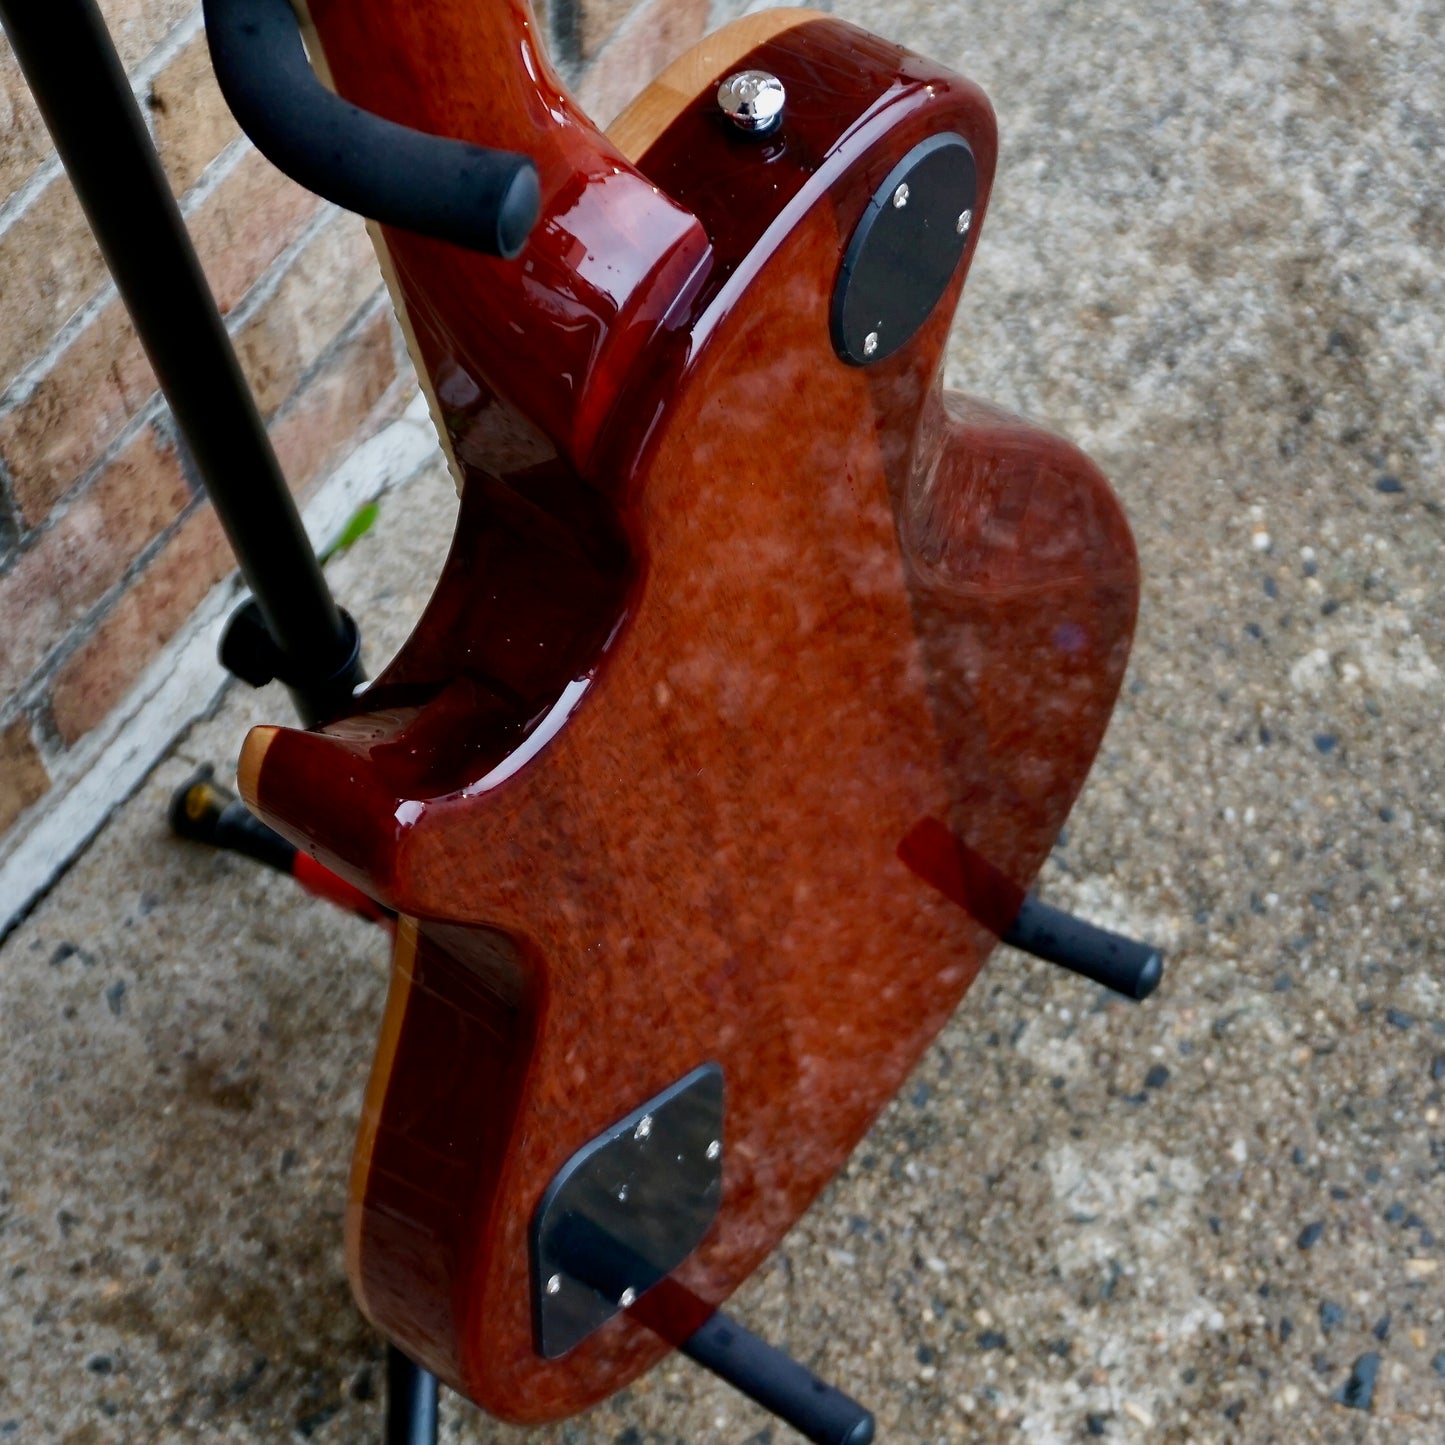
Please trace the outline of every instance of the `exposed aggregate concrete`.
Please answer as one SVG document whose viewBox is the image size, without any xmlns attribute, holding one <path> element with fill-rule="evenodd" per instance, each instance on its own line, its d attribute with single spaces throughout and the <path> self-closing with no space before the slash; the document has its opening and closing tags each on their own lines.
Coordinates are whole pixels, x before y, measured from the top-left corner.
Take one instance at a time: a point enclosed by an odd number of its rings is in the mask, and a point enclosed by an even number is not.
<svg viewBox="0 0 1445 1445">
<path fill-rule="evenodd" d="M 1160 995 L 1139 1009 L 1003 951 L 845 1172 L 737 1302 L 742 1318 L 875 1407 L 883 1441 L 1382 1442 L 1427 1445 L 1445 1438 L 1445 966 L 1441 938 L 1445 819 L 1440 770 L 1445 651 L 1442 185 L 1443 5 L 1339 0 L 989 5 L 839 2 L 836 11 L 956 65 L 986 86 L 1004 142 L 997 190 L 950 356 L 951 381 L 1044 420 L 1083 443 L 1116 482 L 1141 544 L 1147 598 L 1126 692 L 1090 787 L 1044 876 L 1049 899 L 1168 944 L 1172 968 Z M 169 841 L 162 806 L 196 760 L 230 761 L 248 722 L 286 717 L 284 697 L 231 692 L 0 952 L 0 1441 L 361 1441 L 379 1433 L 380 1346 L 350 1305 L 340 1259 L 340 1218 L 352 1134 L 385 984 L 384 940 L 246 864 Z M 789 1433 L 684 1362 L 673 1362 L 585 1418 L 547 1431 L 510 1431 L 448 1401 L 445 1440 L 613 1445 L 785 1441 Z M 434 577 L 451 507 L 435 473 L 387 501 L 380 527 L 332 570 L 379 658 L 397 643 Z"/>
</svg>

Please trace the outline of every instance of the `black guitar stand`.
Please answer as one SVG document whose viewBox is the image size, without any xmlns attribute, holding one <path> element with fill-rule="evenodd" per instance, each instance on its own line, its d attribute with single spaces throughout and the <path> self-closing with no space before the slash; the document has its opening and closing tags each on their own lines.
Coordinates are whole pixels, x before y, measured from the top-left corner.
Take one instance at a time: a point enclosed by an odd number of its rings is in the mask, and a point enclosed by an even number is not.
<svg viewBox="0 0 1445 1445">
<path fill-rule="evenodd" d="M 253 686 L 281 679 L 308 727 L 342 711 L 363 681 L 357 625 L 336 605 L 314 555 L 95 0 L 0 0 L 0 17 L 253 596 L 232 618 L 221 648 L 223 665 Z M 217 77 L 243 128 L 276 165 L 322 195 L 368 216 L 496 255 L 515 256 L 536 221 L 540 200 L 535 169 L 528 159 L 405 130 L 343 102 L 321 85 L 307 63 L 290 0 L 204 0 Z M 871 1413 L 719 1312 L 681 1346 L 682 1351 L 819 1445 L 865 1445 L 875 1437 Z M 1160 981 L 1160 953 L 1027 899 L 1004 940 L 1139 1000 Z M 291 871 L 297 851 L 204 777 L 183 788 L 172 814 L 178 832 Z M 386 1445 L 436 1445 L 439 1383 L 392 1346 L 387 1365 Z M 601 1234 L 568 1267 L 574 1277 L 615 1298 L 614 1279 L 639 1277 L 628 1247 Z"/>
</svg>

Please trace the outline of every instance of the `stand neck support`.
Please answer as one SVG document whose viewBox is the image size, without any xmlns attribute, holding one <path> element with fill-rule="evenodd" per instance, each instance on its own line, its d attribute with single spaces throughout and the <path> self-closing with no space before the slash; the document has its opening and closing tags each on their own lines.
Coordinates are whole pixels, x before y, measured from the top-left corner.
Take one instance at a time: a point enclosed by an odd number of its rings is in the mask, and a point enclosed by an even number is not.
<svg viewBox="0 0 1445 1445">
<path fill-rule="evenodd" d="M 527 157 L 428 134 L 381 118 L 341 99 L 325 86 L 307 59 L 296 14 L 289 0 L 205 0 L 204 13 L 211 54 L 219 85 L 239 124 L 271 161 L 300 184 L 340 206 L 386 224 L 400 226 L 486 254 L 511 258 L 521 250 L 538 218 L 540 195 L 536 169 Z"/>
<path fill-rule="evenodd" d="M 575 467 L 583 468 L 616 402 L 627 367 L 708 256 L 709 243 L 696 217 L 659 192 L 581 112 L 545 59 L 527 0 L 484 4 L 447 0 L 421 7 L 402 0 L 276 0 L 205 0 L 215 68 L 240 123 L 262 151 L 301 184 L 381 224 L 383 263 L 454 460 L 469 453 L 469 438 L 497 431 L 496 405 L 513 414 L 502 429 L 529 432 Z M 316 69 L 308 63 L 297 33 L 298 12 Z"/>
</svg>

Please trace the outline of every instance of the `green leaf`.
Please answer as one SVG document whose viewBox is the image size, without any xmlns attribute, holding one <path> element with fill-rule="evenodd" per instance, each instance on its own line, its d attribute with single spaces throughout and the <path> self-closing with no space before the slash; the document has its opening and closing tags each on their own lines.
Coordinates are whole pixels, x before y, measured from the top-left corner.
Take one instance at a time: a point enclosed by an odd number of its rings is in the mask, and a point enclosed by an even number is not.
<svg viewBox="0 0 1445 1445">
<path fill-rule="evenodd" d="M 324 564 L 347 550 L 369 531 L 377 520 L 379 509 L 377 503 L 371 502 L 360 508 L 349 521 L 335 541 L 323 551 L 320 559 Z"/>
</svg>

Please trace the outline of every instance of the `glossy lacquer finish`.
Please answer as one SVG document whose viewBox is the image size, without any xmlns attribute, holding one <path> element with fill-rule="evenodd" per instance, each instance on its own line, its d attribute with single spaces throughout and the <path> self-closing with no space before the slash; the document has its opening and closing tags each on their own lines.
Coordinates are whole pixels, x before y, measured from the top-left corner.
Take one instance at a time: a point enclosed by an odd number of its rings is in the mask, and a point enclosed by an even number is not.
<svg viewBox="0 0 1445 1445">
<path fill-rule="evenodd" d="M 549 200 L 540 234 L 512 267 L 397 234 L 385 238 L 465 482 L 459 532 L 435 598 L 415 635 L 350 716 L 311 734 L 259 729 L 243 758 L 242 787 L 266 820 L 402 914 L 393 985 L 359 1142 L 348 1231 L 349 1265 L 362 1307 L 413 1356 L 494 1413 L 525 1422 L 562 1416 L 611 1393 L 684 1337 L 756 1267 L 837 1170 L 960 1000 L 1054 840 L 1101 740 L 1126 661 L 1138 572 L 1127 528 L 1103 477 L 1077 450 L 1023 423 L 938 388 L 940 355 L 980 224 L 952 287 L 916 340 L 877 368 L 845 366 L 831 350 L 828 310 L 844 247 L 872 192 L 914 144 L 943 130 L 964 136 L 979 163 L 981 218 L 995 167 L 995 131 L 988 103 L 974 86 L 836 21 L 804 18 L 744 59 L 783 78 L 790 101 L 784 129 L 761 145 L 729 132 L 704 87 L 631 168 L 572 111 L 532 51 L 526 13 L 503 5 L 317 0 L 312 15 L 338 87 L 393 119 L 539 155 Z M 534 1351 L 527 1225 L 550 1179 L 581 1144 L 708 1060 L 727 1075 L 724 1205 L 715 1228 L 672 1280 L 557 1362 Z"/>
</svg>

